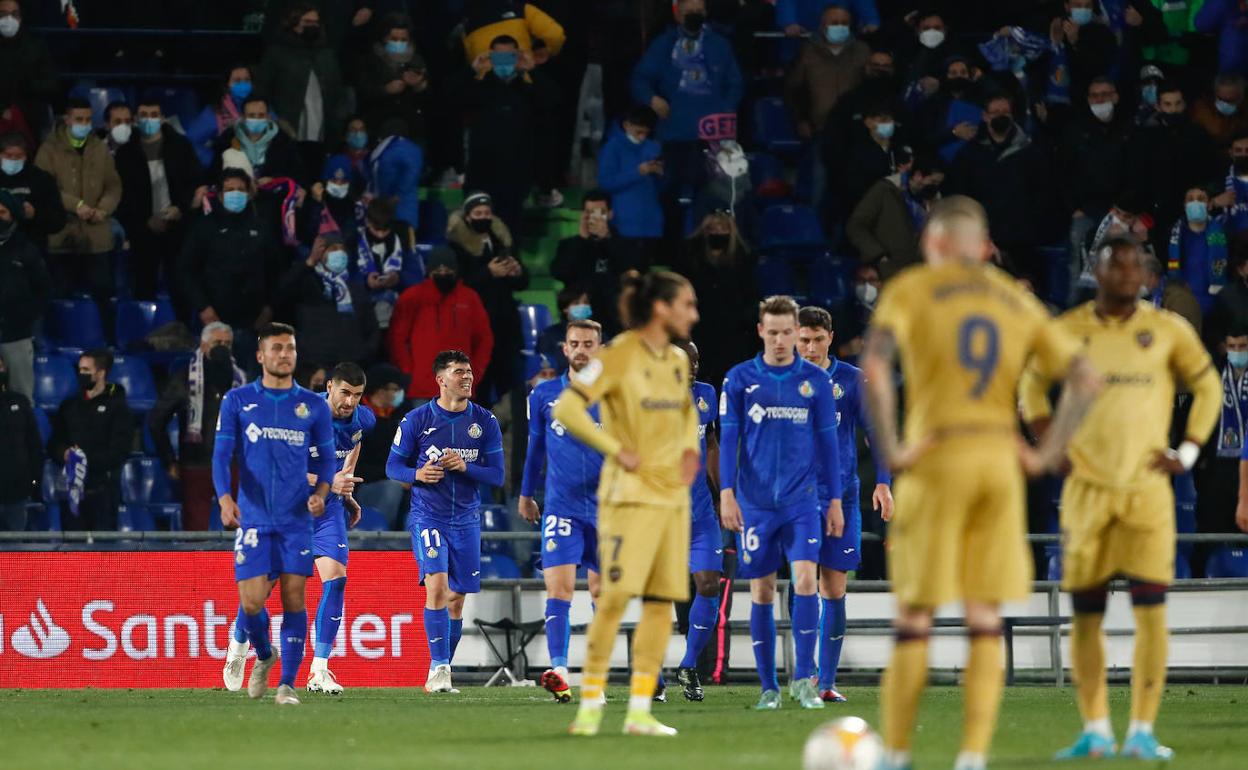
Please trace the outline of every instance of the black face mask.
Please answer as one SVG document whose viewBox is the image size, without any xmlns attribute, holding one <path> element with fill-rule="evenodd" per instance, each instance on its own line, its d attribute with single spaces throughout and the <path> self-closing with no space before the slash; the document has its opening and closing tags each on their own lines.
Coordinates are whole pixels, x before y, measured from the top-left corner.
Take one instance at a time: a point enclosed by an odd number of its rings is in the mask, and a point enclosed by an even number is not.
<svg viewBox="0 0 1248 770">
<path fill-rule="evenodd" d="M 493 220 L 492 218 L 485 218 L 481 219 L 474 219 L 468 220 L 468 224 L 471 229 L 477 233 L 484 234 L 490 232 Z"/>
<path fill-rule="evenodd" d="M 1232 159 L 1233 171 L 1236 176 L 1244 176 L 1248 175 L 1248 156 L 1241 156 Z"/>
<path fill-rule="evenodd" d="M 1005 134 L 1009 131 L 1013 124 L 1012 117 L 1004 115 L 999 115 L 992 118 L 988 125 L 992 131 L 998 134 Z"/>
<path fill-rule="evenodd" d="M 682 25 L 684 30 L 691 35 L 698 35 L 705 23 L 706 19 L 705 14 L 698 12 L 694 12 L 685 14 Z"/>
<path fill-rule="evenodd" d="M 930 200 L 936 197 L 940 189 L 935 185 L 925 185 L 916 190 L 912 190 L 913 195 L 916 199 L 923 200 Z"/>
<path fill-rule="evenodd" d="M 305 26 L 300 34 L 303 40 L 310 43 L 318 41 L 320 34 L 320 26 Z"/>
<path fill-rule="evenodd" d="M 233 375 L 232 362 L 230 348 L 224 345 L 218 345 L 211 348 L 205 356 L 205 375 L 208 382 L 218 391 L 228 387 L 232 383 Z"/>
<path fill-rule="evenodd" d="M 1162 126 L 1173 127 L 1181 125 L 1185 121 L 1186 117 L 1185 113 L 1170 113 L 1158 112 L 1158 120 Z"/>
<path fill-rule="evenodd" d="M 435 285 L 441 294 L 446 295 L 450 293 L 454 288 L 457 282 L 457 277 L 452 273 L 439 273 L 431 276 Z"/>
<path fill-rule="evenodd" d="M 949 78 L 946 83 L 946 87 L 950 92 L 961 93 L 969 89 L 971 81 L 967 78 L 958 77 L 956 78 Z"/>
<path fill-rule="evenodd" d="M 77 378 L 79 389 L 85 392 L 91 390 L 95 384 L 93 376 L 85 373 L 78 373 Z"/>
<path fill-rule="evenodd" d="M 724 233 L 707 233 L 707 241 L 708 247 L 713 250 L 722 251 L 728 248 L 730 241 L 730 234 Z"/>
</svg>

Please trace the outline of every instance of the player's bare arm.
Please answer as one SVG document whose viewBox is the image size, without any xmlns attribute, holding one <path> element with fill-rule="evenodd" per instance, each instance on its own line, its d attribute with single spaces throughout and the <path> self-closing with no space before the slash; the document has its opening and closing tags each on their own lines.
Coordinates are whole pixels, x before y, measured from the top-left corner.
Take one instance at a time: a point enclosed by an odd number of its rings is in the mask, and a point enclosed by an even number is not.
<svg viewBox="0 0 1248 770">
<path fill-rule="evenodd" d="M 891 332 L 885 329 L 874 328 L 869 330 L 862 361 L 869 412 L 874 428 L 874 436 L 879 445 L 879 452 L 891 472 L 896 473 L 912 466 L 932 446 L 932 439 L 926 438 L 913 446 L 902 445 L 898 435 L 896 386 L 893 373 L 897 350 L 896 340 Z"/>
<path fill-rule="evenodd" d="M 241 516 L 239 508 L 232 495 L 226 494 L 219 497 L 220 514 L 222 523 L 225 528 L 231 528 L 238 527 L 241 523 Z"/>
<path fill-rule="evenodd" d="M 1153 470 L 1172 475 L 1180 475 L 1190 470 L 1199 458 L 1202 446 L 1215 427 L 1223 396 L 1221 382 L 1211 364 L 1206 364 L 1194 376 L 1189 372 L 1185 378 L 1188 387 L 1192 394 L 1192 401 L 1185 428 L 1185 439 L 1176 450 L 1169 448 L 1155 452 L 1150 466 Z"/>
<path fill-rule="evenodd" d="M 353 498 L 354 485 L 362 482 L 363 478 L 355 477 L 354 473 L 362 445 L 357 443 L 346 459 L 342 471 L 335 475 L 335 486 L 341 481 L 350 480 L 350 488 L 343 491 L 333 490 L 335 494 L 342 494 L 344 507 L 349 514 L 348 527 L 353 528 L 358 524 L 362 514 L 361 506 Z"/>
<path fill-rule="evenodd" d="M 1072 360 L 1058 405 L 1035 449 L 1025 445 L 1020 448 L 1020 458 L 1025 474 L 1034 477 L 1050 473 L 1058 469 L 1064 460 L 1068 444 L 1102 389 L 1103 379 L 1086 357 L 1079 355 Z M 1043 427 L 1036 422 L 1032 425 L 1033 432 Z"/>
</svg>

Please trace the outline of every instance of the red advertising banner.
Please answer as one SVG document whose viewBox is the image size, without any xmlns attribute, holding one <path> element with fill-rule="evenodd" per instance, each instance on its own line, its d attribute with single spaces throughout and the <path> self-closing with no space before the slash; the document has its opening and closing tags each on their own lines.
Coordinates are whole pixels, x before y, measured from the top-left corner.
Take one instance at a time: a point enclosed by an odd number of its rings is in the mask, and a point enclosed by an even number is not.
<svg viewBox="0 0 1248 770">
<path fill-rule="evenodd" d="M 0 688 L 143 687 L 221 687 L 225 654 L 238 605 L 230 552 L 0 552 Z M 423 627 L 424 588 L 418 585 L 418 569 L 409 552 L 359 551 L 351 555 L 344 616 L 329 666 L 346 686 L 418 686 L 424 684 L 430 662 Z M 315 615 L 322 588 L 315 575 L 307 581 L 308 638 L 305 659 L 297 684 L 303 686 L 315 641 Z M 276 647 L 282 612 L 277 587 L 267 603 Z"/>
</svg>

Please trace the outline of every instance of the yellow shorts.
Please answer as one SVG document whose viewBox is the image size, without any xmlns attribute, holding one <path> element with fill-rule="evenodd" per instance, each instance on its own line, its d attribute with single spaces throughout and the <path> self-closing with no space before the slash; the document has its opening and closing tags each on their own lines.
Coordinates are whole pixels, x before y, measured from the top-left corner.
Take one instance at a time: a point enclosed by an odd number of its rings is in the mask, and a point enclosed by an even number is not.
<svg viewBox="0 0 1248 770">
<path fill-rule="evenodd" d="M 901 605 L 934 608 L 953 601 L 965 600 L 997 603 L 1026 597 L 1031 592 L 1032 557 L 1026 542 L 1025 485 L 1014 444 L 997 440 L 987 442 L 962 439 L 942 442 L 910 470 L 901 475 L 895 484 L 896 510 L 888 532 L 889 551 L 888 566 L 894 594 Z"/>
<path fill-rule="evenodd" d="M 599 561 L 602 592 L 619 592 L 632 596 L 641 596 L 678 601 L 687 601 L 689 578 L 688 564 L 691 530 L 690 505 L 665 507 L 637 504 L 600 504 L 598 515 Z"/>
<path fill-rule="evenodd" d="M 1107 487 L 1074 478 L 1067 479 L 1062 492 L 1060 519 L 1062 535 L 1062 587 L 1066 590 L 1078 590 L 1098 587 L 1116 576 L 1167 585 L 1173 581 L 1176 538 L 1174 516 L 1175 506 L 1172 487 L 1166 477 L 1158 475 L 1156 479 L 1129 489 Z"/>
</svg>

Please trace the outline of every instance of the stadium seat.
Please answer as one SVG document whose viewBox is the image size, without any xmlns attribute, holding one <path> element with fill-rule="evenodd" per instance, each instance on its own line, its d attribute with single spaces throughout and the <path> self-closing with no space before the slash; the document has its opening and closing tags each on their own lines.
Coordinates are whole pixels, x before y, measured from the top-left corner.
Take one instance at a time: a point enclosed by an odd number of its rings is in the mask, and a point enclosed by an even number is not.
<svg viewBox="0 0 1248 770">
<path fill-rule="evenodd" d="M 483 534 L 489 532 L 505 532 L 510 530 L 506 509 L 500 505 L 487 505 L 481 507 L 481 530 Z M 481 544 L 482 553 L 510 555 L 512 551 L 511 542 L 504 540 L 495 540 L 483 538 Z"/>
<path fill-rule="evenodd" d="M 127 513 L 128 518 L 124 520 L 119 510 L 119 529 L 127 531 L 142 531 L 154 529 L 156 518 L 167 519 L 171 530 L 181 530 L 181 504 L 175 501 L 166 473 L 159 460 L 154 457 L 140 456 L 127 459 L 122 468 L 120 482 L 122 503 L 129 509 Z"/>
<path fill-rule="evenodd" d="M 143 93 L 144 98 L 156 100 L 161 105 L 162 111 L 167 119 L 177 119 L 178 124 L 184 133 L 192 120 L 199 114 L 201 107 L 194 88 L 176 87 L 151 88 Z"/>
<path fill-rule="evenodd" d="M 809 267 L 809 296 L 812 303 L 827 308 L 838 307 L 850 298 L 854 262 L 841 256 L 826 254 L 812 260 Z"/>
<path fill-rule="evenodd" d="M 34 357 L 34 373 L 35 377 L 34 394 L 35 405 L 43 410 L 52 411 L 58 408 L 62 402 L 76 392 L 77 378 L 75 366 L 66 358 L 58 355 L 41 354 Z"/>
<path fill-rule="evenodd" d="M 385 531 L 389 529 L 384 515 L 376 509 L 366 506 L 361 506 L 361 517 L 354 529 L 358 531 Z"/>
<path fill-rule="evenodd" d="M 66 485 L 62 471 L 61 466 L 50 460 L 45 460 L 41 476 L 41 494 L 43 505 L 43 512 L 28 521 L 28 530 L 45 531 L 60 531 L 62 527 L 61 522 L 61 506 L 66 499 Z"/>
<path fill-rule="evenodd" d="M 405 258 L 401 269 L 399 291 L 422 282 L 425 277 L 425 266 L 428 255 L 432 249 L 432 245 L 420 243 L 413 250 L 410 257 Z"/>
<path fill-rule="evenodd" d="M 1224 546 L 1216 549 L 1212 552 L 1206 565 L 1206 577 L 1211 578 L 1248 578 L 1248 548 Z"/>
<path fill-rule="evenodd" d="M 803 145 L 797 135 L 790 115 L 783 99 L 779 97 L 765 97 L 755 102 L 753 109 L 753 119 L 754 141 L 760 147 L 773 154 L 791 156 L 797 154 Z"/>
<path fill-rule="evenodd" d="M 85 99 L 91 106 L 93 117 L 93 124 L 99 126 L 107 126 L 105 111 L 108 104 L 118 101 L 130 103 L 126 93 L 119 88 L 98 87 L 90 83 L 81 82 L 72 88 L 69 95 L 73 97 Z"/>
<path fill-rule="evenodd" d="M 526 353 L 535 352 L 540 334 L 551 322 L 550 313 L 547 306 L 526 304 L 519 307 L 519 312 L 522 335 L 522 351 Z"/>
<path fill-rule="evenodd" d="M 1192 575 L 1192 570 L 1187 557 L 1181 552 L 1176 552 L 1175 563 L 1175 567 L 1174 580 L 1182 580 L 1191 579 Z"/>
<path fill-rule="evenodd" d="M 1061 580 L 1062 571 L 1061 552 L 1060 546 L 1056 545 L 1049 545 L 1045 547 L 1045 557 L 1047 565 L 1046 580 L 1057 582 Z"/>
<path fill-rule="evenodd" d="M 174 311 L 168 300 L 148 301 L 131 300 L 118 302 L 116 310 L 115 335 L 117 347 L 123 351 L 130 350 L 134 343 L 140 342 L 154 329 L 175 319 Z"/>
<path fill-rule="evenodd" d="M 46 446 L 51 434 L 51 428 L 50 419 L 42 408 L 36 407 L 32 410 L 34 415 L 40 437 L 41 445 Z"/>
<path fill-rule="evenodd" d="M 1175 512 L 1176 532 L 1182 534 L 1196 533 L 1196 509 L 1197 493 L 1194 480 L 1194 476 L 1191 471 L 1174 477 L 1173 482 L 1175 502 Z M 1179 543 L 1177 549 L 1180 554 L 1190 559 L 1194 551 L 1194 543 Z"/>
<path fill-rule="evenodd" d="M 759 255 L 756 267 L 756 274 L 757 288 L 760 296 L 789 295 L 796 293 L 796 286 L 789 262 L 781 257 L 774 257 L 765 253 Z"/>
<path fill-rule="evenodd" d="M 145 413 L 154 407 L 157 397 L 156 385 L 150 368 L 146 361 L 136 356 L 116 356 L 113 367 L 109 373 L 109 380 L 122 386 L 125 390 L 127 403 L 132 411 L 139 413 Z"/>
<path fill-rule="evenodd" d="M 448 220 L 448 214 L 445 206 L 440 200 L 434 199 L 420 200 L 419 207 L 419 224 L 417 230 L 417 243 L 435 245 L 445 243 Z"/>
<path fill-rule="evenodd" d="M 751 182 L 755 196 L 759 199 L 768 200 L 788 200 L 792 194 L 792 190 L 789 184 L 785 181 L 783 163 L 773 155 L 761 153 L 752 153 L 749 157 Z"/>
<path fill-rule="evenodd" d="M 821 248 L 826 247 L 826 239 L 814 210 L 807 206 L 794 204 L 780 204 L 767 207 L 763 212 L 760 223 L 759 239 L 761 248 L 768 251 L 786 247 L 817 246 Z"/>
<path fill-rule="evenodd" d="M 481 579 L 517 579 L 521 577 L 520 569 L 514 560 L 509 556 L 501 554 L 482 554 L 481 559 Z"/>
<path fill-rule="evenodd" d="M 140 430 L 142 443 L 142 450 L 144 454 L 154 456 L 158 454 L 155 441 L 145 419 Z M 180 418 L 176 413 L 167 426 L 166 434 L 176 455 L 179 448 L 180 430 Z"/>
<path fill-rule="evenodd" d="M 153 531 L 157 529 L 154 516 L 148 507 L 140 504 L 123 503 L 118 506 L 117 515 L 118 530 L 124 532 L 140 532 Z"/>
<path fill-rule="evenodd" d="M 99 311 L 94 301 L 83 296 L 74 298 L 53 300 L 48 305 L 44 321 L 44 326 L 50 345 L 59 349 L 70 348 L 93 348 L 106 344 Z"/>
</svg>

